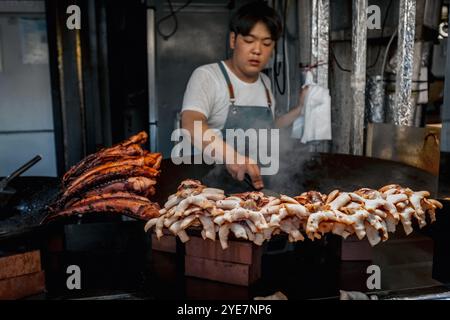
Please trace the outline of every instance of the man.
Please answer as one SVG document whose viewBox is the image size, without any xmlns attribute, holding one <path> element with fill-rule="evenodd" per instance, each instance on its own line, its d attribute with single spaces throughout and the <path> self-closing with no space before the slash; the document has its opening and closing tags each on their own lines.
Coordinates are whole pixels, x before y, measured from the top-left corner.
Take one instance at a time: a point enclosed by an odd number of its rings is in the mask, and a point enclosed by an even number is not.
<svg viewBox="0 0 450 320">
<path fill-rule="evenodd" d="M 229 43 L 233 53 L 230 59 L 217 63 L 201 66 L 194 71 L 188 83 L 184 96 L 182 112 L 182 127 L 188 130 L 195 146 L 202 149 L 211 142 L 206 142 L 200 137 L 194 135 L 194 123 L 201 123 L 202 133 L 212 128 L 223 132 L 227 129 L 248 129 L 279 128 L 289 126 L 300 115 L 305 93 L 304 89 L 300 94 L 299 105 L 288 113 L 274 121 L 273 114 L 275 103 L 273 96 L 270 90 L 270 80 L 265 74 L 261 73 L 269 61 L 282 30 L 281 21 L 276 11 L 261 1 L 256 1 L 241 7 L 231 19 Z M 260 189 L 264 187 L 263 181 L 260 174 L 260 169 L 255 160 L 233 149 L 229 142 L 225 142 L 219 135 L 215 135 L 213 141 L 216 157 L 222 160 L 231 176 L 241 182 L 248 173 L 255 188 Z"/>
</svg>

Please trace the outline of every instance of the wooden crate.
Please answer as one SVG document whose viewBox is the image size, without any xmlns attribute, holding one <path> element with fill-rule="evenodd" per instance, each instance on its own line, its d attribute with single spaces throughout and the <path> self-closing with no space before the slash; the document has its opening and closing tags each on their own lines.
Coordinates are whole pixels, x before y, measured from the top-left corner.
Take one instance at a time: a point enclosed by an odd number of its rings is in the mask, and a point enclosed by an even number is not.
<svg viewBox="0 0 450 320">
<path fill-rule="evenodd" d="M 373 249 L 367 239 L 359 240 L 356 236 L 352 235 L 346 239 L 343 239 L 341 243 L 341 261 L 369 261 L 373 260 Z"/>
<path fill-rule="evenodd" d="M 0 300 L 14 300 L 23 298 L 44 292 L 45 290 L 45 276 L 44 271 L 40 271 L 35 273 L 27 274 L 23 275 L 12 278 L 8 278 L 0 280 Z"/>
<path fill-rule="evenodd" d="M 205 279 L 212 280 L 235 285 L 248 286 L 253 283 L 261 277 L 261 270 L 262 248 L 250 242 L 228 240 L 229 248 L 225 250 L 222 249 L 219 241 L 204 240 L 200 237 L 196 236 L 191 236 L 189 241 L 185 245 L 185 275 Z"/>
<path fill-rule="evenodd" d="M 41 262 L 40 251 L 32 251 L 6 256 L 0 258 L 0 300 L 5 300 L 18 299 L 40 293 L 45 291 L 45 275 L 41 268 Z"/>
<path fill-rule="evenodd" d="M 40 251 L 34 251 L 28 252 L 1 257 L 0 258 L 0 280 L 15 277 L 40 271 L 41 269 L 41 264 Z"/>
<path fill-rule="evenodd" d="M 162 237 L 158 240 L 155 233 L 153 232 L 151 236 L 152 236 L 152 240 L 151 241 L 153 250 L 158 251 L 172 253 L 176 253 L 176 237 L 169 231 L 165 229 L 163 229 L 164 236 Z"/>
</svg>

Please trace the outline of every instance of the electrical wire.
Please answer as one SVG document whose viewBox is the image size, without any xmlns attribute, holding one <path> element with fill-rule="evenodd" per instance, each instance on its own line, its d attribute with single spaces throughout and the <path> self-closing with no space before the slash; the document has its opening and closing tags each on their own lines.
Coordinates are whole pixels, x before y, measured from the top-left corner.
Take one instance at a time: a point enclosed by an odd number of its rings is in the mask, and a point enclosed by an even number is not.
<svg viewBox="0 0 450 320">
<path fill-rule="evenodd" d="M 391 37 L 387 46 L 385 52 L 381 68 L 381 73 L 380 71 L 381 78 L 381 82 L 384 83 L 384 73 L 387 60 L 388 53 L 391 45 L 393 41 L 397 35 L 398 31 L 398 28 L 397 28 Z"/>
<path fill-rule="evenodd" d="M 186 7 L 191 4 L 193 0 L 190 0 L 186 1 L 186 3 L 176 10 L 173 9 L 172 1 L 171 0 L 167 0 L 170 10 L 170 14 L 162 18 L 157 22 L 156 27 L 157 32 L 164 40 L 168 40 L 171 37 L 177 32 L 178 28 L 178 20 L 176 16 L 176 14 Z M 167 34 L 163 33 L 160 28 L 160 24 L 166 20 L 170 19 L 172 16 L 175 24 L 173 30 Z"/>
<path fill-rule="evenodd" d="M 390 0 L 389 4 L 388 4 L 386 12 L 384 18 L 381 31 L 381 39 L 383 39 L 386 23 L 390 12 L 390 8 L 393 2 L 393 0 Z M 378 62 L 381 51 L 381 43 L 378 47 L 377 55 L 375 60 L 374 63 L 373 63 L 366 68 L 369 69 L 370 69 L 374 67 Z"/>
<path fill-rule="evenodd" d="M 278 66 L 278 41 L 275 46 L 274 51 L 275 56 L 274 57 L 274 61 L 273 70 L 276 77 L 279 75 Z M 277 10 L 276 5 L 277 1 L 274 1 L 273 4 L 273 9 L 276 10 Z M 283 26 L 284 28 L 284 23 Z M 283 35 L 282 36 L 283 38 Z"/>
<path fill-rule="evenodd" d="M 286 105 L 287 107 L 287 111 L 289 111 L 290 105 L 290 95 L 291 91 L 290 84 L 290 75 L 289 56 L 289 52 L 287 52 L 286 57 L 285 55 L 286 63 L 286 79 L 287 87 L 286 85 L 287 95 L 287 101 Z M 287 49 L 287 42 L 285 42 L 285 50 L 288 51 Z"/>
<path fill-rule="evenodd" d="M 389 4 L 388 4 L 386 12 L 383 21 L 382 27 L 381 38 L 383 38 L 384 34 L 385 27 L 390 11 L 390 7 L 392 6 L 393 0 L 390 0 Z M 347 72 L 351 72 L 351 70 L 343 67 L 342 66 L 339 62 L 331 46 L 330 47 L 330 51 L 333 58 L 336 63 L 337 67 L 342 71 Z M 367 69 L 370 69 L 374 67 L 378 62 L 381 51 L 381 45 L 379 45 L 377 55 L 375 60 L 372 64 L 367 67 Z"/>
<path fill-rule="evenodd" d="M 282 7 L 283 13 L 283 24 L 282 45 L 282 49 L 283 59 L 281 63 L 281 69 L 278 69 L 277 52 L 279 50 L 275 50 L 274 68 L 276 88 L 281 95 L 284 95 L 286 91 L 286 35 L 286 31 L 287 9 L 287 2 L 289 1 L 283 1 L 284 3 L 284 7 Z M 282 75 L 283 85 L 281 88 L 278 78 L 281 72 L 282 72 Z"/>
<path fill-rule="evenodd" d="M 351 72 L 352 70 L 342 67 L 338 60 L 337 59 L 332 46 L 330 46 L 330 51 L 331 55 L 333 58 L 335 62 L 337 67 L 342 71 L 347 72 Z"/>
</svg>

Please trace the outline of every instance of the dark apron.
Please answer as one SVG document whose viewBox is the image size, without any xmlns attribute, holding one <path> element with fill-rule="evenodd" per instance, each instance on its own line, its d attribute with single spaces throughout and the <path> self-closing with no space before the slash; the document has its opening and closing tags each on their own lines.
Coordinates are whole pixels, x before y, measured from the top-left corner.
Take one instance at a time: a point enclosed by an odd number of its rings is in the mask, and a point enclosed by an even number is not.
<svg viewBox="0 0 450 320">
<path fill-rule="evenodd" d="M 272 103 L 269 91 L 266 86 L 266 85 L 262 79 L 261 80 L 265 89 L 267 100 L 267 106 L 240 106 L 235 104 L 235 99 L 234 90 L 227 72 L 222 62 L 219 62 L 218 64 L 226 81 L 229 93 L 229 97 L 230 103 L 226 120 L 222 132 L 224 142 L 226 138 L 226 129 L 241 129 L 245 130 L 250 129 L 268 129 L 268 139 L 263 141 L 258 141 L 258 145 L 255 146 L 254 143 L 251 147 L 256 148 L 261 147 L 262 144 L 266 144 L 269 149 L 270 147 L 270 129 L 274 129 L 274 120 L 272 114 L 271 107 Z M 247 140 L 246 145 L 246 150 L 237 150 L 240 154 L 249 156 L 249 144 Z M 258 158 L 253 160 L 258 161 Z M 236 140 L 234 145 L 236 146 Z"/>
</svg>

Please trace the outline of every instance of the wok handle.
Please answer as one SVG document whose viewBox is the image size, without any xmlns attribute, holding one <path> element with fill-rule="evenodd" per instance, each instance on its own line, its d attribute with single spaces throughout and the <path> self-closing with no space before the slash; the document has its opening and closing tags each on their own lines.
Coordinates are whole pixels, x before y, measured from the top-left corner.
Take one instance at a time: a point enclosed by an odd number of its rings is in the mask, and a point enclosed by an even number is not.
<svg viewBox="0 0 450 320">
<path fill-rule="evenodd" d="M 15 171 L 8 176 L 5 180 L 6 180 L 5 183 L 7 184 L 12 180 L 26 171 L 42 159 L 42 158 L 39 154 L 32 159 L 23 165 Z"/>
</svg>

